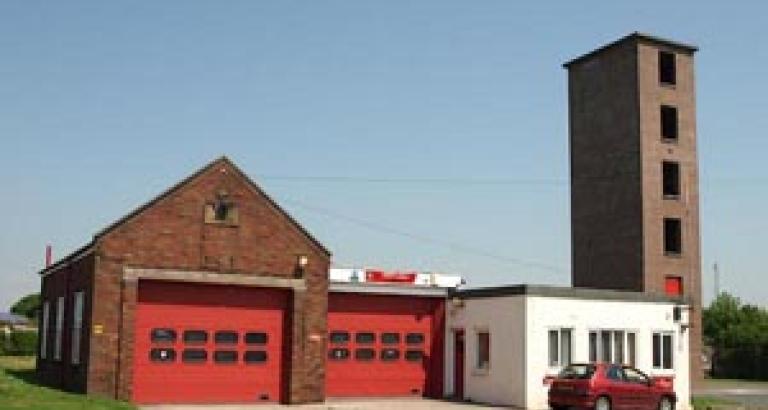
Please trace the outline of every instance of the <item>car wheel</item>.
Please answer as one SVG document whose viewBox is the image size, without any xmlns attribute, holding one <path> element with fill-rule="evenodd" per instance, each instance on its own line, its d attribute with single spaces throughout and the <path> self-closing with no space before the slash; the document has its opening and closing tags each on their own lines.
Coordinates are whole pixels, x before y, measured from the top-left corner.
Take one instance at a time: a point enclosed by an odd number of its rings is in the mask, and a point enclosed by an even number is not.
<svg viewBox="0 0 768 410">
<path fill-rule="evenodd" d="M 600 396 L 596 401 L 594 406 L 594 410 L 610 410 L 611 408 L 611 403 L 608 397 L 604 396 Z"/>
<path fill-rule="evenodd" d="M 674 410 L 675 405 L 673 401 L 668 397 L 662 397 L 659 403 L 658 410 Z"/>
</svg>

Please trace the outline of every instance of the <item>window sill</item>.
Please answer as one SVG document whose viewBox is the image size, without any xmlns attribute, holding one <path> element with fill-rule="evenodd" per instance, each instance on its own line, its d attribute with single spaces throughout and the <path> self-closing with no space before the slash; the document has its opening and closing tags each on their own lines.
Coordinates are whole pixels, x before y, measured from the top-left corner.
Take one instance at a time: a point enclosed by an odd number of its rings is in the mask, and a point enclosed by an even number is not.
<svg viewBox="0 0 768 410">
<path fill-rule="evenodd" d="M 678 145 L 679 139 L 680 138 L 663 137 L 662 135 L 661 140 L 661 142 L 665 144 L 676 145 Z"/>
<path fill-rule="evenodd" d="M 665 251 L 664 254 L 665 258 L 666 257 L 677 259 L 681 259 L 683 257 L 682 252 L 673 252 Z"/>
<path fill-rule="evenodd" d="M 488 376 L 489 374 L 489 367 L 484 367 L 486 368 L 477 368 L 473 369 L 472 374 L 472 376 Z"/>
<path fill-rule="evenodd" d="M 667 82 L 659 81 L 659 85 L 663 88 L 665 88 L 675 90 L 677 87 L 676 82 L 672 83 L 673 82 Z"/>
<path fill-rule="evenodd" d="M 663 197 L 664 200 L 673 201 L 678 201 L 680 200 L 680 196 L 679 194 L 673 195 L 668 194 L 664 194 Z"/>
</svg>

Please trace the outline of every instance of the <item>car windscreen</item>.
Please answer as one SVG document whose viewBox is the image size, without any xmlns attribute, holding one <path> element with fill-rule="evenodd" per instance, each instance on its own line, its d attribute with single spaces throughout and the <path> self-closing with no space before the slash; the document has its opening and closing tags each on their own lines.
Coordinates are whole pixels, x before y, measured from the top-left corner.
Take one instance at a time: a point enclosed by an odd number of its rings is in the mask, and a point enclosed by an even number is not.
<svg viewBox="0 0 768 410">
<path fill-rule="evenodd" d="M 558 378 L 563 379 L 590 379 L 593 375 L 595 371 L 595 366 L 587 364 L 573 364 L 566 367 L 559 373 Z"/>
</svg>

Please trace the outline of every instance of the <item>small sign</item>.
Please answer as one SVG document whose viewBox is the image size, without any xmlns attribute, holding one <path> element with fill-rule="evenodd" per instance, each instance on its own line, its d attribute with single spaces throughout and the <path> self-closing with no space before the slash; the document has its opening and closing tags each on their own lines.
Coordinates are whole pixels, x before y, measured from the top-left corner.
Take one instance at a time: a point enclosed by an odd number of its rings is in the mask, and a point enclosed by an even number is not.
<svg viewBox="0 0 768 410">
<path fill-rule="evenodd" d="M 323 335 L 314 333 L 309 336 L 309 340 L 313 342 L 319 342 L 323 340 Z"/>
<path fill-rule="evenodd" d="M 93 325 L 93 334 L 98 335 L 103 334 L 104 329 L 103 326 L 104 325 L 97 324 L 95 325 Z"/>
</svg>

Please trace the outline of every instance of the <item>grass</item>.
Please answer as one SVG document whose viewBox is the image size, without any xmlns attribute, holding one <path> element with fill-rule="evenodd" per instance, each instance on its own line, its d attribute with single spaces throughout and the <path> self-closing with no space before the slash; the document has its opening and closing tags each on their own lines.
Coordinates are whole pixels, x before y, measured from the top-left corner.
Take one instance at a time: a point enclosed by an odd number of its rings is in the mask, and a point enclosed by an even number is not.
<svg viewBox="0 0 768 410">
<path fill-rule="evenodd" d="M 706 410 L 712 408 L 728 408 L 737 405 L 737 403 L 722 398 L 710 396 L 694 396 L 692 399 L 692 403 L 694 410 Z"/>
<path fill-rule="evenodd" d="M 112 400 L 91 397 L 81 394 L 68 393 L 58 390 L 42 386 L 36 383 L 34 367 L 34 358 L 28 357 L 20 357 L 0 356 L 0 410 L 21 409 L 48 410 L 50 409 L 65 410 L 123 410 L 136 409 L 131 404 Z"/>
</svg>

